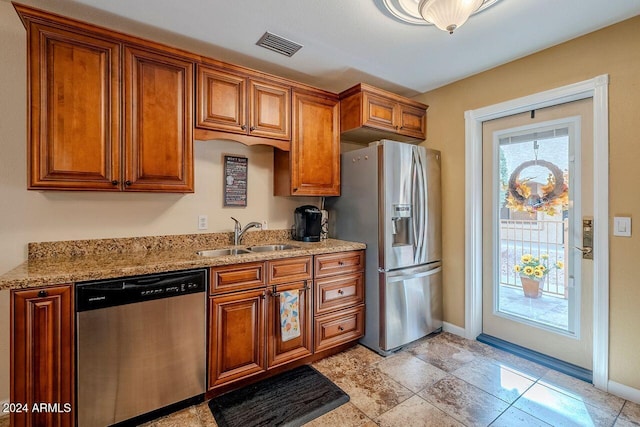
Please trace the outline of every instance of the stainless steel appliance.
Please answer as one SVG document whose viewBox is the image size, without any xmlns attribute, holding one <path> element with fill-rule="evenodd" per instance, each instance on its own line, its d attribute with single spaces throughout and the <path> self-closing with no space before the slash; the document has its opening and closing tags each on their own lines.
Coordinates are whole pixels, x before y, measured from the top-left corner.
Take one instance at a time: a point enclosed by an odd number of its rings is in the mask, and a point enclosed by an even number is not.
<svg viewBox="0 0 640 427">
<path fill-rule="evenodd" d="M 370 144 L 368 147 L 341 154 L 341 196 L 326 200 L 330 215 L 330 233 L 337 238 L 365 242 L 367 246 L 366 255 L 366 314 L 365 335 L 360 342 L 381 354 L 388 354 L 395 349 L 442 328 L 441 224 L 440 152 L 408 144 L 384 140 Z"/>
<path fill-rule="evenodd" d="M 294 214 L 294 220 L 293 239 L 300 241 L 311 242 L 319 242 L 322 230 L 322 211 L 315 206 L 309 205 L 304 205 L 295 209 Z"/>
<path fill-rule="evenodd" d="M 206 269 L 185 271 L 83 283 L 76 286 L 77 330 L 77 414 L 79 427 L 100 427 L 117 423 L 172 405 L 199 397 L 202 401 L 205 390 L 206 363 L 205 358 Z"/>
</svg>

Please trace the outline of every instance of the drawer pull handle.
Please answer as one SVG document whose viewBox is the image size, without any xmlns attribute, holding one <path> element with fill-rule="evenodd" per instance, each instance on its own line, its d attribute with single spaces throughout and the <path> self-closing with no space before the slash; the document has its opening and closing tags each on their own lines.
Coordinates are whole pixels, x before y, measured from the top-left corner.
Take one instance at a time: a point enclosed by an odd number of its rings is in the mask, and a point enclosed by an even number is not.
<svg viewBox="0 0 640 427">
<path fill-rule="evenodd" d="M 338 330 L 340 331 L 344 331 L 344 327 L 340 325 L 339 327 L 338 325 Z"/>
<path fill-rule="evenodd" d="M 271 296 L 276 297 L 280 296 L 280 293 L 276 291 L 276 286 L 274 286 L 276 285 L 272 286 Z"/>
<path fill-rule="evenodd" d="M 344 264 L 344 262 L 342 261 L 338 261 L 338 265 L 343 266 Z"/>
<path fill-rule="evenodd" d="M 343 295 L 344 293 L 342 289 L 340 289 L 337 291 L 339 295 Z"/>
<path fill-rule="evenodd" d="M 40 290 L 37 295 L 42 298 L 48 296 L 48 292 L 45 290 Z"/>
</svg>

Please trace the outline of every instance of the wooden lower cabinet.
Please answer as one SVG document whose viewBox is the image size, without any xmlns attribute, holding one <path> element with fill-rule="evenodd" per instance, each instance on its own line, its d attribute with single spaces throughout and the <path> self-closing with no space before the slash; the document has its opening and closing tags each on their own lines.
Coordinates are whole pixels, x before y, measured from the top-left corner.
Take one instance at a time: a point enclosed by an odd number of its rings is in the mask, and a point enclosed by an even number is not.
<svg viewBox="0 0 640 427">
<path fill-rule="evenodd" d="M 268 368 L 273 368 L 313 354 L 312 327 L 312 314 L 313 310 L 311 305 L 312 295 L 310 283 L 305 280 L 276 286 L 271 289 L 268 299 L 268 321 L 267 346 Z M 299 300 L 299 311 L 298 316 L 300 335 L 283 342 L 281 323 L 281 312 L 282 296 L 285 291 L 297 292 Z"/>
<path fill-rule="evenodd" d="M 255 290 L 237 292 L 223 295 L 217 295 L 209 298 L 209 360 L 208 389 L 213 388 L 220 385 L 266 371 L 265 346 L 265 307 L 266 293 L 264 288 Z"/>
<path fill-rule="evenodd" d="M 364 335 L 365 310 L 364 301 L 365 286 L 364 282 L 365 252 L 360 250 L 345 252 L 319 255 L 315 257 L 314 268 L 315 292 L 314 321 L 314 352 L 320 352 L 360 338 Z"/>
<path fill-rule="evenodd" d="M 74 335 L 74 308 L 73 285 L 61 285 L 50 287 L 11 291 L 11 370 L 10 403 L 20 406 L 21 410 L 11 411 L 11 426 L 42 426 L 53 427 L 74 425 L 75 392 Z M 39 409 L 42 404 L 49 404 L 43 411 L 33 411 L 36 404 Z"/>
<path fill-rule="evenodd" d="M 302 256 L 272 260 L 261 263 L 246 263 L 212 268 L 209 292 L 209 337 L 208 398 L 266 377 L 303 363 L 307 363 L 348 347 L 364 335 L 364 251 L 350 251 L 316 256 Z M 283 340 L 281 309 L 286 291 L 298 297 L 298 311 L 299 335 Z"/>
</svg>

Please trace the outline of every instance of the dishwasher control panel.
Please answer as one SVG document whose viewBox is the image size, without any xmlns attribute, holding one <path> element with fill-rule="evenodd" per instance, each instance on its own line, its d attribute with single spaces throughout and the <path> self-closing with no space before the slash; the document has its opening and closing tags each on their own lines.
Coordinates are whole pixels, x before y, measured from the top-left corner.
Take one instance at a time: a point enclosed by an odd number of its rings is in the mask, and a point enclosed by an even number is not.
<svg viewBox="0 0 640 427">
<path fill-rule="evenodd" d="M 78 312 L 146 301 L 155 299 L 166 298 L 205 291 L 207 279 L 207 269 L 192 270 L 121 278 L 79 283 L 76 286 L 76 308 Z"/>
</svg>

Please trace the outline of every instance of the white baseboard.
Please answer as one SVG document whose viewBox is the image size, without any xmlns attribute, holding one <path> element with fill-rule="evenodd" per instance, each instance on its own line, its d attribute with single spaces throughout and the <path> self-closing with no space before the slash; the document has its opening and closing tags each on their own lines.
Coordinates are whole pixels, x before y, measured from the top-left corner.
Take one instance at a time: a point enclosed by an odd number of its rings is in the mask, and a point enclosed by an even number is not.
<svg viewBox="0 0 640 427">
<path fill-rule="evenodd" d="M 443 322 L 443 330 L 444 332 L 448 332 L 458 336 L 465 337 L 466 335 L 466 330 L 463 328 L 456 325 L 451 324 L 447 322 Z"/>
<path fill-rule="evenodd" d="M 630 401 L 640 404 L 640 390 L 609 380 L 608 383 L 608 392 L 615 395 Z"/>
</svg>

